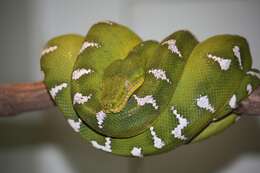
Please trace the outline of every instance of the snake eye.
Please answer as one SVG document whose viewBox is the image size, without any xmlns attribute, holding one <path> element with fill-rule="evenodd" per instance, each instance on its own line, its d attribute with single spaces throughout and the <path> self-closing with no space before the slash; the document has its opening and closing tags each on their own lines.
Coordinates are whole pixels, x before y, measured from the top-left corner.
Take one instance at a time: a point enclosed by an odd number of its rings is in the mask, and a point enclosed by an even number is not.
<svg viewBox="0 0 260 173">
<path fill-rule="evenodd" d="M 130 85 L 130 83 L 127 79 L 125 82 L 125 88 L 128 89 Z"/>
</svg>

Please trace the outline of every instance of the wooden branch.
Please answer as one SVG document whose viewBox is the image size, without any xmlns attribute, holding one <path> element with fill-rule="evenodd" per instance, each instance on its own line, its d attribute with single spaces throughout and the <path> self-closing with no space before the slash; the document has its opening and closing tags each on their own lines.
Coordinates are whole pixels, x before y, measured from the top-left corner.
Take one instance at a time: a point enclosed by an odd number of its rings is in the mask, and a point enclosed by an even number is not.
<svg viewBox="0 0 260 173">
<path fill-rule="evenodd" d="M 49 107 L 53 107 L 55 105 L 47 91 L 46 86 L 41 82 L 38 82 L 34 83 L 16 84 L 0 85 L 0 117 L 16 115 L 23 112 L 32 111 L 49 108 Z"/>
<path fill-rule="evenodd" d="M 257 86 L 259 87 L 250 94 L 248 98 L 247 98 L 241 102 L 240 103 L 237 109 L 234 110 L 235 113 L 243 115 L 254 116 L 260 116 L 260 86 Z"/>
<path fill-rule="evenodd" d="M 55 105 L 49 94 L 45 85 L 41 82 L 35 82 L 37 83 L 16 84 L 4 85 L 0 85 L 0 117 L 11 116 L 16 115 L 23 112 L 34 111 L 44 109 L 55 106 Z M 260 116 L 260 85 L 248 98 L 242 101 L 238 107 L 234 112 L 238 114 Z"/>
</svg>

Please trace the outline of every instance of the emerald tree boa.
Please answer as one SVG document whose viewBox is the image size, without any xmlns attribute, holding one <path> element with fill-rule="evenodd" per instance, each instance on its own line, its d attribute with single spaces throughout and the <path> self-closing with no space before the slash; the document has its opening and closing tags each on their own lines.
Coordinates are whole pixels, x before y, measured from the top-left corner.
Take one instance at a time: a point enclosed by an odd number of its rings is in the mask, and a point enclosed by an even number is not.
<svg viewBox="0 0 260 173">
<path fill-rule="evenodd" d="M 85 37 L 73 34 L 69 34 L 56 37 L 50 40 L 42 52 L 41 68 L 45 75 L 44 82 L 48 87 L 50 95 L 64 114 L 65 118 L 75 131 L 92 144 L 95 148 L 118 155 L 139 157 L 161 153 L 171 150 L 183 144 L 188 144 L 205 139 L 223 130 L 235 122 L 238 116 L 231 112 L 242 99 L 248 96 L 259 84 L 260 72 L 251 68 L 252 62 L 248 44 L 243 37 L 235 35 L 217 35 L 200 42 L 188 31 L 182 30 L 175 32 L 159 42 L 151 40 L 143 42 L 140 37 L 126 27 L 113 22 L 100 22 L 92 26 Z"/>
</svg>

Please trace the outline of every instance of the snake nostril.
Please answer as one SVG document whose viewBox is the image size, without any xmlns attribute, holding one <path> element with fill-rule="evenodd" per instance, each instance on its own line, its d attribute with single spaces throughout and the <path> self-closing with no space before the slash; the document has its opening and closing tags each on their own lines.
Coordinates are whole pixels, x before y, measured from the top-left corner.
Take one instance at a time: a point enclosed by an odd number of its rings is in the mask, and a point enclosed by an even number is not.
<svg viewBox="0 0 260 173">
<path fill-rule="evenodd" d="M 107 112 L 108 111 L 112 108 L 112 104 L 110 103 L 104 103 L 102 106 L 105 111 Z"/>
</svg>

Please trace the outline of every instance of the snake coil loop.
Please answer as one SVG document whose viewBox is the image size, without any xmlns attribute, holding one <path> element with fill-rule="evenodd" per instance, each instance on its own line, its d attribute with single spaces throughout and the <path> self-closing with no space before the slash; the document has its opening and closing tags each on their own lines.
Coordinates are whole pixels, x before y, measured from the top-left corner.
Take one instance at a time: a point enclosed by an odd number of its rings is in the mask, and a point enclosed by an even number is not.
<svg viewBox="0 0 260 173">
<path fill-rule="evenodd" d="M 45 82 L 53 99 L 64 115 L 69 124 L 96 148 L 119 155 L 140 157 L 165 152 L 184 144 L 203 140 L 223 130 L 235 122 L 238 116 L 231 112 L 243 98 L 247 97 L 260 83 L 260 72 L 251 68 L 252 62 L 247 41 L 242 37 L 235 35 L 219 35 L 211 37 L 200 43 L 189 31 L 183 30 L 175 32 L 160 42 L 150 40 L 144 42 L 133 32 L 126 27 L 113 22 L 99 22 L 91 27 L 86 37 L 73 34 L 59 36 L 50 40 L 42 52 L 41 67 L 45 75 Z"/>
</svg>

